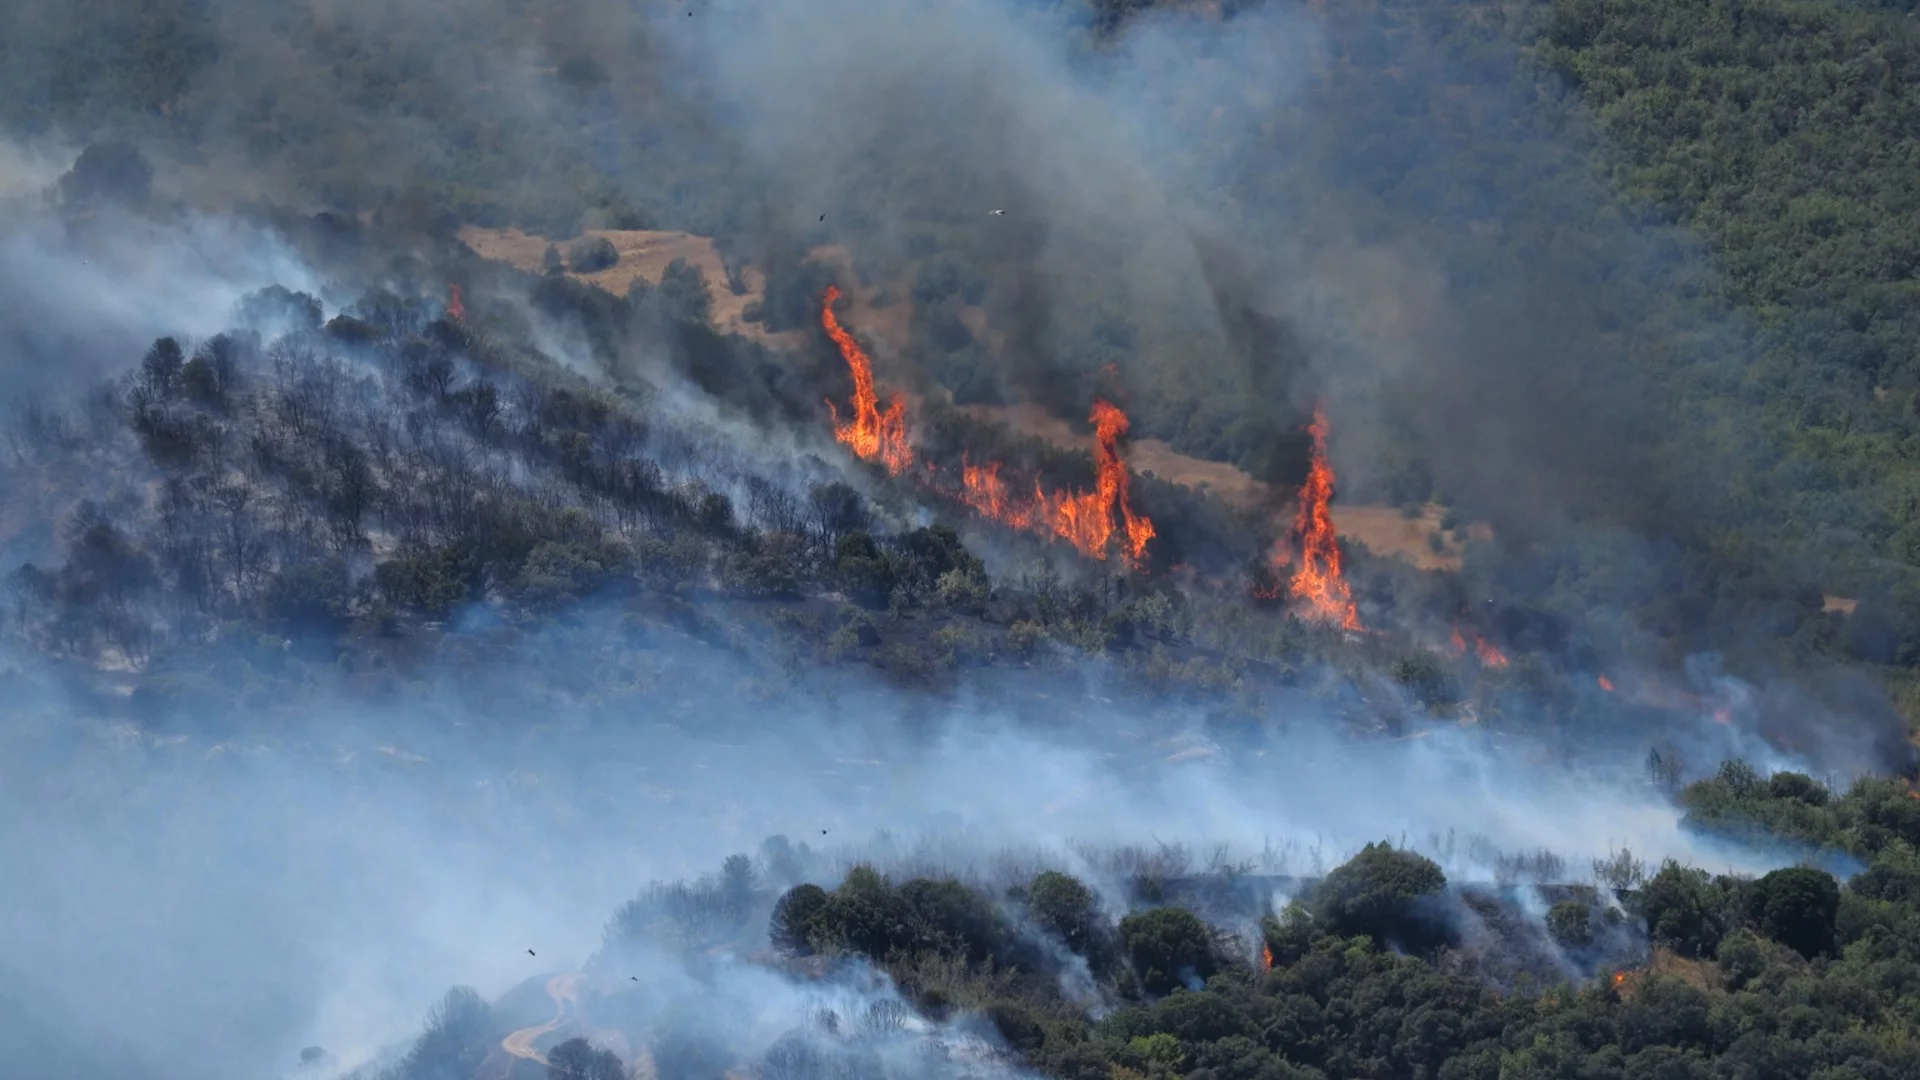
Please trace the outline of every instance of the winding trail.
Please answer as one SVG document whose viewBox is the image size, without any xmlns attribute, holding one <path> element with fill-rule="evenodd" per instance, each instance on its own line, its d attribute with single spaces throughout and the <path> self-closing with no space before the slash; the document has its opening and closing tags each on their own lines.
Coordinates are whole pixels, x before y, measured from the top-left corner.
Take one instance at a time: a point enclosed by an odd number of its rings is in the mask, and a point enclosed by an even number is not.
<svg viewBox="0 0 1920 1080">
<path fill-rule="evenodd" d="M 578 1012 L 580 988 L 587 975 L 582 972 L 552 976 L 545 985 L 546 993 L 555 1003 L 556 1011 L 554 1017 L 540 1025 L 519 1029 L 507 1035 L 500 1044 L 501 1050 L 511 1057 L 547 1064 L 545 1056 L 533 1046 L 536 1040 L 556 1030 L 569 1019 L 569 1012 Z"/>
</svg>

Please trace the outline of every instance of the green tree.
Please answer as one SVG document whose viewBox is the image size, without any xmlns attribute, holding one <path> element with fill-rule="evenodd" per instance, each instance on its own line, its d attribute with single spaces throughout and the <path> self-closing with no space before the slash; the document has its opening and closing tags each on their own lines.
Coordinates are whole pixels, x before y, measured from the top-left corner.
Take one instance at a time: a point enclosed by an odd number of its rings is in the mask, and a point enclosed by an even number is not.
<svg viewBox="0 0 1920 1080">
<path fill-rule="evenodd" d="M 1755 882 L 1748 897 L 1749 910 L 1753 919 L 1767 936 L 1810 958 L 1831 951 L 1835 943 L 1836 919 L 1840 901 L 1839 887 L 1832 876 L 1820 870 L 1798 867 L 1772 871 Z"/>
<path fill-rule="evenodd" d="M 1185 909 L 1168 907 L 1129 914 L 1119 924 L 1120 941 L 1143 989 L 1152 994 L 1165 994 L 1187 985 L 1190 980 L 1203 981 L 1215 972 L 1216 962 L 1209 932 L 1199 918 Z"/>
<path fill-rule="evenodd" d="M 1389 943 L 1420 951 L 1446 942 L 1452 934 L 1436 903 L 1447 882 L 1438 865 L 1418 853 L 1396 850 L 1385 842 L 1367 845 L 1357 856 L 1329 873 L 1312 894 L 1311 905 L 1318 921 L 1340 935 L 1366 935 L 1383 944 Z"/>
</svg>

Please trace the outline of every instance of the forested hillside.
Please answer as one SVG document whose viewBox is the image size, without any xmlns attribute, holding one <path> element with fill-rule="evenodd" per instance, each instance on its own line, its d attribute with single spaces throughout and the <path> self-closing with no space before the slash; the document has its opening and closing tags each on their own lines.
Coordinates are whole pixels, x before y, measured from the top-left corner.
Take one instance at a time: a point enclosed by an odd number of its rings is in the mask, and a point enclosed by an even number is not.
<svg viewBox="0 0 1920 1080">
<path fill-rule="evenodd" d="M 64 772 L 87 738 L 161 758 L 257 754 L 272 793 L 310 752 L 323 808 L 355 758 L 326 728 L 363 707 L 396 731 L 374 751 L 491 808 L 573 778 L 569 758 L 624 772 L 557 815 L 675 855 L 787 813 L 845 806 L 875 841 L 808 818 L 704 880 L 654 884 L 616 913 L 592 960 L 486 970 L 532 981 L 501 1000 L 450 993 L 416 1044 L 361 1074 L 390 1080 L 1044 1075 L 1079 1080 L 1891 1079 L 1920 1072 L 1920 788 L 1920 42 L 1915 0 L 1379 0 L 463 1 L 16 1 L 0 51 L 0 688 L 66 724 L 33 791 L 91 790 Z M 1395 824 L 1399 838 L 1286 867 L 1215 855 L 1203 871 L 1157 830 L 1225 824 L 1242 841 Z M 897 849 L 890 829 L 938 799 L 970 801 L 967 843 L 1035 838 L 1035 850 Z M 1330 504 L 1433 527 L 1427 563 L 1337 536 Z M 1066 844 L 1056 810 L 1108 825 L 1146 830 L 1153 849 Z M 1139 441 L 1230 472 L 1233 491 L 1142 468 Z M 81 312 L 142 334 L 122 355 L 96 355 Z M 357 996 L 389 957 L 312 977 Z M 32 875 L 45 898 L 79 882 L 58 850 Z M 1625 851 L 1615 828 L 1713 868 Z M 395 863 L 430 879 L 444 854 L 414 846 Z M 30 820 L 0 853 L 53 849 Z"/>
</svg>

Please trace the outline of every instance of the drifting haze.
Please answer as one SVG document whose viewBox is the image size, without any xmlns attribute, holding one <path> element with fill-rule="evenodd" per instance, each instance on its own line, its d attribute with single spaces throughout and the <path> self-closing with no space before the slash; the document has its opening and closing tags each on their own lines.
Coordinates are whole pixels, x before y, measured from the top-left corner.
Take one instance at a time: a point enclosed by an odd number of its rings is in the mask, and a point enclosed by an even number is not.
<svg viewBox="0 0 1920 1080">
<path fill-rule="evenodd" d="M 607 915 L 644 882 L 702 872 L 773 834 L 859 846 L 884 829 L 900 844 L 945 843 L 963 870 L 1008 847 L 1085 872 L 1073 846 L 1157 842 L 1285 853 L 1292 873 L 1311 873 L 1382 837 L 1425 848 L 1461 878 L 1493 877 L 1499 855 L 1552 850 L 1574 871 L 1615 849 L 1751 870 L 1776 862 L 1709 849 L 1677 831 L 1677 811 L 1642 785 L 1641 744 L 1598 739 L 1576 768 L 1533 747 L 1461 731 L 1371 747 L 1344 743 L 1306 693 L 1257 732 L 1220 744 L 1196 716 L 1100 698 L 1100 672 L 1073 688 L 1085 718 L 1042 725 L 982 697 L 937 704 L 833 676 L 834 697 L 789 694 L 742 702 L 746 675 L 704 649 L 653 651 L 635 692 L 611 706 L 571 699 L 566 638 L 513 648 L 481 678 L 449 662 L 398 703 L 368 703 L 327 682 L 236 735 L 185 715 L 159 734 L 110 727 L 38 657 L 9 658 L 7 753 L 0 755 L 0 858 L 13 883 L 0 914 L 0 1000 L 31 1003 L 0 1020 L 8 1061 L 78 1053 L 64 1077 L 275 1075 L 314 1043 L 352 1064 L 413 1029 L 442 988 L 468 982 L 488 994 L 586 961 Z M 542 119 L 559 110 L 604 118 L 592 157 L 644 198 L 644 157 L 615 147 L 627 118 L 685 109 L 648 153 L 741 165 L 730 206 L 710 213 L 762 260 L 831 240 L 882 269 L 906 257 L 919 222 L 977 229 L 962 255 L 989 280 L 984 303 L 1008 337 L 1000 378 L 1007 393 L 1081 411 L 1098 366 L 1080 344 L 1105 332 L 1138 335 L 1140 359 L 1120 377 L 1135 400 L 1178 400 L 1190 378 L 1241 380 L 1285 433 L 1315 397 L 1330 396 L 1355 481 L 1385 488 L 1381 430 L 1404 424 L 1435 484 L 1520 537 L 1593 514 L 1647 530 L 1609 533 L 1658 563 L 1675 511 L 1668 482 L 1627 451 L 1654 426 L 1656 405 L 1608 338 L 1622 314 L 1582 309 L 1582 267 L 1489 264 L 1465 227 L 1502 228 L 1502 193 L 1483 186 L 1469 207 L 1353 192 L 1344 106 L 1304 89 L 1325 42 L 1303 16 L 1260 10 L 1222 26 L 1182 16 L 1140 22 L 1112 54 L 1094 56 L 1037 4 L 798 0 L 630 12 L 628 4 L 564 4 L 540 40 L 522 41 L 513 4 L 325 6 L 330 32 L 368 38 L 425 21 L 438 92 L 497 114 L 498 137 L 543 146 Z M 37 220 L 0 236 L 0 398 L 72 390 L 129 365 L 159 333 L 212 334 L 244 293 L 274 282 L 338 300 L 372 281 L 329 290 L 271 234 L 214 215 L 88 231 L 84 246 Z M 396 193 L 440 168 L 435 133 L 375 105 L 340 100 L 327 125 L 275 166 Z M 238 139 L 249 91 L 330 96 L 323 74 L 271 44 L 293 9 L 230 4 L 217 22 L 221 56 L 194 90 L 234 103 L 209 129 Z M 1890 717 L 1875 694 L 1792 717 L 1804 748 L 1838 772 L 1882 763 Z M 197 201 L 287 191 L 293 176 L 176 163 L 160 180 Z M 702 985 L 739 1014 L 799 1015 L 794 989 L 771 974 L 736 971 Z M 615 88 L 573 96 L 536 76 L 583 53 L 595 58 Z M 1730 730 L 1689 755 L 1794 763 Z M 0 191 L 24 194 L 53 178 L 42 163 L 5 161 Z M 760 433 L 763 457 L 791 456 L 825 438 Z M 1658 260 L 1622 224 L 1624 275 Z M 719 410 L 679 387 L 668 402 L 717 426 Z M 1454 77 L 1439 59 L 1408 78 L 1435 93 Z M 1593 213 L 1599 196 L 1568 186 L 1569 212 Z M 1413 176 L 1445 165 L 1412 155 L 1393 167 Z M 651 980 L 693 979 L 662 958 Z M 757 434 L 730 428 L 735 451 Z"/>
</svg>

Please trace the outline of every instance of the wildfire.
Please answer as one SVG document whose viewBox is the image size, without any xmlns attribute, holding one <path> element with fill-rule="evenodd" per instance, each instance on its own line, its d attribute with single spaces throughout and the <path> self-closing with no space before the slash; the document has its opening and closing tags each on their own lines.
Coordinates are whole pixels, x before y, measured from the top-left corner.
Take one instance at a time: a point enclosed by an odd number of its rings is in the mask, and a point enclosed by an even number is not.
<svg viewBox="0 0 1920 1080">
<path fill-rule="evenodd" d="M 1598 686 L 1604 691 L 1610 693 L 1614 692 L 1615 687 L 1612 681 L 1602 673 L 1597 679 Z"/>
<path fill-rule="evenodd" d="M 1304 605 L 1307 619 L 1337 624 L 1348 630 L 1363 629 L 1344 572 L 1330 505 L 1335 492 L 1335 475 L 1327 459 L 1326 444 L 1330 428 L 1323 407 L 1316 406 L 1310 430 L 1314 440 L 1310 474 L 1299 495 L 1299 507 L 1293 531 L 1299 547 L 1299 564 L 1289 580 L 1289 593 Z M 1283 544 L 1277 545 L 1271 561 L 1276 568 L 1292 563 L 1292 552 Z"/>
<path fill-rule="evenodd" d="M 834 421 L 836 438 L 864 460 L 882 462 L 891 474 L 899 475 L 912 465 L 913 455 L 906 438 L 905 401 L 896 395 L 882 411 L 873 380 L 871 360 L 839 322 L 832 307 L 841 295 L 837 287 L 829 286 L 824 297 L 821 325 L 838 347 L 850 370 L 855 384 L 853 416 L 843 424 L 832 402 L 827 402 Z"/>
<path fill-rule="evenodd" d="M 464 320 L 464 308 L 461 285 L 453 284 L 450 288 L 450 298 L 446 311 L 447 318 L 454 321 Z"/>
<path fill-rule="evenodd" d="M 1129 560 L 1139 561 L 1156 532 L 1151 520 L 1133 510 L 1130 500 L 1130 475 L 1118 452 L 1118 439 L 1128 430 L 1129 420 L 1119 408 L 1103 400 L 1095 400 L 1091 416 L 1096 435 L 1094 454 L 1097 481 L 1093 492 L 1048 494 L 1036 483 L 1031 501 L 1015 496 L 1001 475 L 998 462 L 979 467 L 963 462 L 961 499 L 979 513 L 1014 528 L 1048 531 L 1074 545 L 1081 553 L 1104 560 L 1116 533 L 1116 511 L 1121 549 Z"/>
<path fill-rule="evenodd" d="M 1465 636 L 1456 624 L 1452 632 L 1451 647 L 1456 656 L 1465 654 L 1468 648 L 1467 637 L 1471 637 L 1473 650 L 1481 664 L 1486 667 L 1498 669 L 1508 667 L 1509 659 L 1501 649 L 1470 631 Z"/>
<path fill-rule="evenodd" d="M 1627 979 L 1627 973 L 1623 971 L 1616 971 L 1613 976 L 1613 986 L 1618 987 L 1624 985 Z"/>
<path fill-rule="evenodd" d="M 1273 956 L 1270 944 L 1263 943 L 1263 970 L 1271 970 L 1273 966 Z"/>
</svg>

